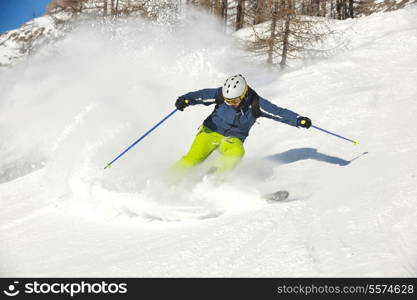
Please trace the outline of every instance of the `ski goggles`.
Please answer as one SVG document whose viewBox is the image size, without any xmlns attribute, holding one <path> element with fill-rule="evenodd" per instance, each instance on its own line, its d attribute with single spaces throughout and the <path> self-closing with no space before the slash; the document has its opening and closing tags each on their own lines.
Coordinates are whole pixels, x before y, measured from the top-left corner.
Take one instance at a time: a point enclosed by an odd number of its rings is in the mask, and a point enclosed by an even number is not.
<svg viewBox="0 0 417 300">
<path fill-rule="evenodd" d="M 225 100 L 226 104 L 231 105 L 236 105 L 238 104 L 246 97 L 247 93 L 247 87 L 246 89 L 242 96 L 234 98 L 228 98 L 224 97 L 224 102 Z"/>
<path fill-rule="evenodd" d="M 236 105 L 240 103 L 243 99 L 245 97 L 236 97 L 238 98 L 227 99 L 229 98 L 224 98 L 224 99 L 226 103 L 226 104 L 231 105 Z"/>
</svg>

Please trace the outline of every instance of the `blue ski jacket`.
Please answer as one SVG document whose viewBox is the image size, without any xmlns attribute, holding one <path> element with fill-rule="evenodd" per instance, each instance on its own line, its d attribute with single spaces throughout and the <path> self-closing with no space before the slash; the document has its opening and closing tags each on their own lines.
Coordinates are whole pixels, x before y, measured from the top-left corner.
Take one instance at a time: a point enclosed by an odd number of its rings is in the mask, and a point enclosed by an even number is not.
<svg viewBox="0 0 417 300">
<path fill-rule="evenodd" d="M 254 99 L 257 95 L 255 91 L 249 88 L 246 96 L 238 107 L 234 108 L 228 105 L 223 101 L 219 101 L 222 97 L 222 87 L 218 88 L 211 88 L 194 91 L 180 96 L 188 100 L 190 105 L 195 105 L 202 104 L 206 106 L 216 104 L 212 113 L 204 120 L 203 125 L 216 132 L 228 137 L 236 137 L 244 141 L 247 137 L 251 128 L 256 121 L 257 116 L 253 114 L 252 104 Z M 297 127 L 297 122 L 298 114 L 288 109 L 282 108 L 259 96 L 259 103 L 260 117 L 264 117 L 288 124 L 289 125 Z"/>
</svg>

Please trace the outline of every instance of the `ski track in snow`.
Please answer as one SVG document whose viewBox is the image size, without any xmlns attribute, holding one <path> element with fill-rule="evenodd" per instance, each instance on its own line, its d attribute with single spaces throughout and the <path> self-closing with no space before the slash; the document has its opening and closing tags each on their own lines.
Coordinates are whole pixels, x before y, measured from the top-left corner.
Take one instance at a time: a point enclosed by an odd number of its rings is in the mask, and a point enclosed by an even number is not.
<svg viewBox="0 0 417 300">
<path fill-rule="evenodd" d="M 334 276 L 417 276 L 417 181 L 416 166 L 417 137 L 412 122 L 417 111 L 416 62 L 417 37 L 416 4 L 405 9 L 354 20 L 336 21 L 331 25 L 343 35 L 348 45 L 333 57 L 313 62 L 278 75 L 244 63 L 232 54 L 234 46 L 230 39 L 220 33 L 214 21 L 206 17 L 204 23 L 186 19 L 186 25 L 171 33 L 155 25 L 131 21 L 107 27 L 80 24 L 66 37 L 12 68 L 0 70 L 1 108 L 0 127 L 2 163 L 0 177 L 0 231 L 2 242 L 0 248 L 0 275 L 10 277 L 21 276 L 203 276 L 238 277 L 281 276 L 295 277 Z M 189 90 L 218 86 L 227 75 L 234 72 L 244 74 L 260 94 L 280 105 L 312 118 L 313 124 L 359 140 L 362 144 L 355 146 L 318 131 L 297 129 L 264 119 L 254 126 L 246 143 L 246 157 L 230 177 L 220 183 L 206 178 L 198 179 L 206 166 L 177 185 L 165 185 L 161 179 L 167 167 L 186 152 L 200 123 L 212 108 L 195 107 L 179 112 L 129 152 L 109 170 L 103 171 L 104 163 L 120 152 L 171 110 L 176 96 Z M 260 194 L 288 188 L 291 201 L 269 204 L 260 199 Z M 203 30 L 207 36 L 201 40 L 199 33 Z M 22 169 L 10 171 L 13 165 Z M 196 37 L 202 42 L 195 46 Z"/>
</svg>

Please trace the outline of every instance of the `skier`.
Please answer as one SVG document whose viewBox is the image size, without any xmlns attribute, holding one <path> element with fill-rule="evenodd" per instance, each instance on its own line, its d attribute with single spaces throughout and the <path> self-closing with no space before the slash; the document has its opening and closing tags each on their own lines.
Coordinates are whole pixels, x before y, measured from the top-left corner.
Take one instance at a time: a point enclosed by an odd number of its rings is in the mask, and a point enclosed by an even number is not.
<svg viewBox="0 0 417 300">
<path fill-rule="evenodd" d="M 248 135 L 251 128 L 259 117 L 266 117 L 296 127 L 302 127 L 308 129 L 312 124 L 309 118 L 301 116 L 290 110 L 282 108 L 259 96 L 247 83 L 244 77 L 239 74 L 227 78 L 222 87 L 203 89 L 185 94 L 181 96 L 176 100 L 175 105 L 178 110 L 182 111 L 187 107 L 191 105 L 203 104 L 207 106 L 215 104 L 214 110 L 204 121 L 200 127 L 188 153 L 175 163 L 173 169 L 177 171 L 186 171 L 199 164 L 205 160 L 213 151 L 217 149 L 220 155 L 209 172 L 219 174 L 232 169 L 237 165 L 245 153 L 243 144 Z"/>
</svg>

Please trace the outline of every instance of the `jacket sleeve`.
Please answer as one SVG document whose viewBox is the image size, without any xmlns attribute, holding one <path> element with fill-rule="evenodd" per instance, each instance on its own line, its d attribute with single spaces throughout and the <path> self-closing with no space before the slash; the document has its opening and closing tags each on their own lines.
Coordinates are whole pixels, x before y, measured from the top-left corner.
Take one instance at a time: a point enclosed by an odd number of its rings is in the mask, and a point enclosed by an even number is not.
<svg viewBox="0 0 417 300">
<path fill-rule="evenodd" d="M 210 88 L 206 89 L 203 89 L 187 93 L 179 97 L 182 97 L 188 100 L 189 100 L 189 104 L 192 105 L 202 104 L 207 106 L 216 103 L 216 97 L 221 90 L 221 88 Z"/>
<path fill-rule="evenodd" d="M 297 119 L 299 115 L 296 113 L 290 110 L 283 108 L 280 107 L 261 97 L 259 97 L 259 103 L 261 112 L 261 116 L 285 123 L 292 126 L 298 127 L 297 124 Z"/>
</svg>

